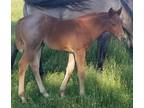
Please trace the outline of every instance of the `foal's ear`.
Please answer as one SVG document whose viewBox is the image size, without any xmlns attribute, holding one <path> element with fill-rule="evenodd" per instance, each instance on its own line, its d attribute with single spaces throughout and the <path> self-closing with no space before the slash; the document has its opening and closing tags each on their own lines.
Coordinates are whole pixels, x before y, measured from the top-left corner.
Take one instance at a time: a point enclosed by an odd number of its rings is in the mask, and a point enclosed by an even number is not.
<svg viewBox="0 0 144 108">
<path fill-rule="evenodd" d="M 122 6 L 117 12 L 118 15 L 120 15 L 122 11 Z"/>
<path fill-rule="evenodd" d="M 114 15 L 115 14 L 115 10 L 114 12 L 113 8 L 110 8 L 108 12 L 108 14 L 110 17 Z"/>
</svg>

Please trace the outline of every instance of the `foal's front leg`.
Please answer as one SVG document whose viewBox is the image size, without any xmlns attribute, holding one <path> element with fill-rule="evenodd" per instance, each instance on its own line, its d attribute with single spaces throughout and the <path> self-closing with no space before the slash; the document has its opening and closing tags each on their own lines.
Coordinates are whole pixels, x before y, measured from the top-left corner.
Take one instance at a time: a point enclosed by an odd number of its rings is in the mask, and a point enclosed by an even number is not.
<svg viewBox="0 0 144 108">
<path fill-rule="evenodd" d="M 78 73 L 77 71 L 77 73 L 79 81 L 79 83 L 80 95 L 84 95 L 85 93 L 84 81 L 85 75 L 84 69 L 85 61 L 85 52 L 86 54 L 85 49 L 82 49 L 76 52 L 75 53 L 75 57 L 77 68 Z"/>
<path fill-rule="evenodd" d="M 66 86 L 69 80 L 74 69 L 75 65 L 74 55 L 71 53 L 70 52 L 68 62 L 66 70 L 66 74 L 64 79 L 61 85 L 60 90 L 60 95 L 63 96 L 64 96 L 64 92 L 66 88 Z"/>
</svg>

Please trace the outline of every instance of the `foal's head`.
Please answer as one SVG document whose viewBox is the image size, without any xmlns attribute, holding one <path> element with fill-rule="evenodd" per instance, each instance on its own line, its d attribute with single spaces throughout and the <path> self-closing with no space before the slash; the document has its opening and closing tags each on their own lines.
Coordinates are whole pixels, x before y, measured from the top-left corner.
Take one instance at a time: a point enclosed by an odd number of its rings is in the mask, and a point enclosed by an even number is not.
<svg viewBox="0 0 144 108">
<path fill-rule="evenodd" d="M 120 16 L 122 9 L 121 7 L 120 9 L 116 11 L 111 8 L 110 8 L 108 12 L 108 19 L 106 25 L 106 29 L 109 33 L 110 32 L 120 40 L 124 39 L 125 37 L 124 38 L 125 34 L 124 36 L 123 25 L 121 18 L 120 20 Z"/>
</svg>

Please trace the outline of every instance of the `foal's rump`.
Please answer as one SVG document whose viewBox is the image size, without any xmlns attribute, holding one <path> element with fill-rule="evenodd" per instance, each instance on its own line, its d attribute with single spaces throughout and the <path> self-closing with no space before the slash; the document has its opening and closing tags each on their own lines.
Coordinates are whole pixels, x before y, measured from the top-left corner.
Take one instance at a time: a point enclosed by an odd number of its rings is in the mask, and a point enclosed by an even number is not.
<svg viewBox="0 0 144 108">
<path fill-rule="evenodd" d="M 39 31 L 42 29 L 38 29 L 41 27 L 40 21 L 41 22 L 39 17 L 38 19 L 38 14 L 36 17 L 36 15 L 34 16 L 29 16 L 25 17 L 18 21 L 16 29 L 16 45 L 20 52 L 21 51 L 27 49 L 35 50 L 41 45 L 42 39 L 43 36 L 39 36 L 41 35 Z M 37 18 L 32 18 L 35 17 Z"/>
<path fill-rule="evenodd" d="M 17 47 L 20 51 L 23 50 L 27 50 L 29 49 L 34 51 L 35 50 L 39 48 L 42 42 L 47 43 L 48 46 L 54 49 L 59 49 L 65 46 L 61 46 L 61 44 L 66 44 L 64 45 L 68 44 L 63 42 L 65 36 L 62 37 L 62 36 L 64 33 L 65 32 L 65 35 L 69 35 L 64 30 L 60 29 L 64 27 L 66 28 L 68 28 L 68 26 L 65 26 L 59 23 L 64 22 L 62 21 L 58 21 L 59 19 L 45 15 L 40 13 L 36 13 L 29 16 L 27 16 L 18 21 L 16 31 L 16 43 Z M 59 46 L 56 46 L 57 43 L 59 43 Z M 58 26 L 60 25 L 63 26 L 63 27 Z M 69 30 L 68 32 L 70 32 Z M 72 31 L 72 28 L 71 29 Z M 58 38 L 59 37 L 61 38 Z M 66 38 L 65 39 L 66 41 Z"/>
</svg>

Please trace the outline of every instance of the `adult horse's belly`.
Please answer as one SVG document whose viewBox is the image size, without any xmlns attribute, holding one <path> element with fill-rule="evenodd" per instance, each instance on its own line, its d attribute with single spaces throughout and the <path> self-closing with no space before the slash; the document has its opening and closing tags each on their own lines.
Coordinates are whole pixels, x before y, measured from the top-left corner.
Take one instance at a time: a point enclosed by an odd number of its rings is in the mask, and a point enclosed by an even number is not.
<svg viewBox="0 0 144 108">
<path fill-rule="evenodd" d="M 64 20 L 65 19 L 69 19 L 74 18 L 78 16 L 80 16 L 93 11 L 94 12 L 107 12 L 111 7 L 116 10 L 120 8 L 121 6 L 120 0 L 91 0 L 91 2 L 88 2 L 88 6 L 90 9 L 82 11 L 83 12 L 79 11 L 80 12 L 76 11 L 66 10 L 65 11 L 63 15 Z"/>
</svg>

